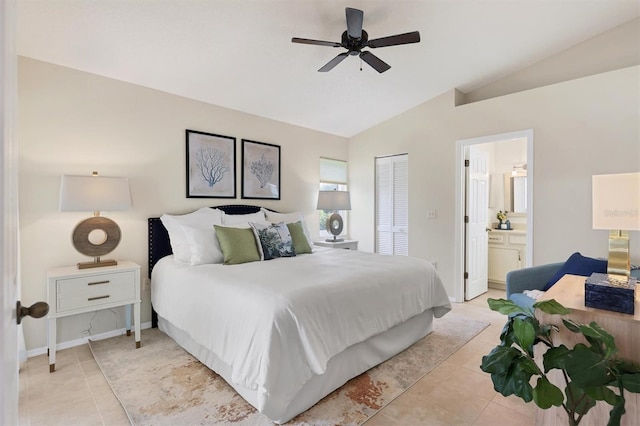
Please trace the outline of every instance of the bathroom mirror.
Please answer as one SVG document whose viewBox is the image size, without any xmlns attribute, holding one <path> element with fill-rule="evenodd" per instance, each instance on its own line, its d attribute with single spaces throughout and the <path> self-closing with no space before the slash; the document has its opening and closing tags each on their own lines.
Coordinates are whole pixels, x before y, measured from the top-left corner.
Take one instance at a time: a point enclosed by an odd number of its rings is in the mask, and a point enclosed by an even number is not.
<svg viewBox="0 0 640 426">
<path fill-rule="evenodd" d="M 504 173 L 504 209 L 509 212 L 514 213 L 526 213 L 527 209 L 527 175 L 521 173 L 515 176 L 511 173 Z"/>
</svg>

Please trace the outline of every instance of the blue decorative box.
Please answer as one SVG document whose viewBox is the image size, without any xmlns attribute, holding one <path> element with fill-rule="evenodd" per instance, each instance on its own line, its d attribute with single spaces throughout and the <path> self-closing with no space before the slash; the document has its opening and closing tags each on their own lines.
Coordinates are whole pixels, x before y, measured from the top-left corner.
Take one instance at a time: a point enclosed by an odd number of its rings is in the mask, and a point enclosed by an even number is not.
<svg viewBox="0 0 640 426">
<path fill-rule="evenodd" d="M 594 273 L 585 280 L 585 306 L 595 308 L 630 314 L 634 315 L 636 277 L 629 277 L 627 281 L 617 280 L 611 277 L 607 274 L 598 273 Z"/>
</svg>

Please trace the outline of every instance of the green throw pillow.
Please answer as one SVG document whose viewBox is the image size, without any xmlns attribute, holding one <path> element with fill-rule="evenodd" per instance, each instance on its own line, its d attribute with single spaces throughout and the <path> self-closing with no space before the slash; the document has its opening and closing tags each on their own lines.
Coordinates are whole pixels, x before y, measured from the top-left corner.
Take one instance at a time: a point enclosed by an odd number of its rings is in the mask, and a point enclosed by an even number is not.
<svg viewBox="0 0 640 426">
<path fill-rule="evenodd" d="M 312 249 L 304 233 L 303 227 L 301 221 L 293 223 L 288 223 L 287 226 L 292 239 L 296 254 L 312 253 Z"/>
<path fill-rule="evenodd" d="M 249 228 L 236 228 L 214 225 L 217 237 L 224 256 L 224 264 L 228 265 L 245 263 L 255 261 L 260 261 L 260 255 L 253 230 Z"/>
</svg>

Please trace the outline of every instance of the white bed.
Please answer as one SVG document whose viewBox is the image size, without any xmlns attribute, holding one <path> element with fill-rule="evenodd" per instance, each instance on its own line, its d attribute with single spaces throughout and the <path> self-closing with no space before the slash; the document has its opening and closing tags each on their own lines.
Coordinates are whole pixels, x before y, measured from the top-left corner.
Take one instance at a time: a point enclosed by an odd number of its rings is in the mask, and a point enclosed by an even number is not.
<svg viewBox="0 0 640 426">
<path fill-rule="evenodd" d="M 251 404 L 276 423 L 284 423 L 313 405 L 323 397 L 350 379 L 400 352 L 430 332 L 434 316 L 439 318 L 452 308 L 439 276 L 430 263 L 416 258 L 378 255 L 356 251 L 315 248 L 312 254 L 237 265 L 207 264 L 195 266 L 184 265 L 167 256 L 155 263 L 152 274 L 152 304 L 158 315 L 160 328 L 199 360 L 219 374 Z"/>
</svg>

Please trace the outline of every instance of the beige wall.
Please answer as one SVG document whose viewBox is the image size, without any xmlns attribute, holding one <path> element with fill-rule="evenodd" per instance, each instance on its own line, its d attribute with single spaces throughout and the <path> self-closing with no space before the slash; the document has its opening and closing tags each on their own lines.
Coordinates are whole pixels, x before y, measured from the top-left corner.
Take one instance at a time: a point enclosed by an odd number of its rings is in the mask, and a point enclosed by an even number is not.
<svg viewBox="0 0 640 426">
<path fill-rule="evenodd" d="M 88 260 L 71 246 L 71 233 L 76 224 L 92 213 L 58 212 L 58 199 L 61 174 L 90 174 L 94 169 L 104 176 L 127 176 L 130 181 L 133 210 L 108 213 L 120 226 L 123 234 L 121 243 L 109 257 L 132 260 L 142 265 L 142 277 L 147 275 L 147 249 L 146 218 L 164 213 L 183 213 L 205 206 L 245 202 L 239 199 L 186 199 L 185 194 L 185 128 L 236 137 L 237 179 L 240 172 L 240 138 L 281 145 L 282 201 L 246 200 L 246 204 L 261 204 L 280 211 L 302 211 L 312 230 L 318 228 L 318 216 L 315 207 L 318 184 L 319 156 L 347 160 L 347 139 L 305 129 L 74 70 L 20 57 L 18 90 L 19 108 L 20 227 L 21 236 L 23 304 L 46 299 L 46 269 Z M 92 313 L 58 320 L 58 341 L 63 342 L 86 336 L 90 326 L 92 335 L 124 327 L 124 308 L 117 308 L 115 313 L 100 310 L 92 320 Z M 24 324 L 27 349 L 46 347 L 46 320 L 26 320 Z M 143 293 L 142 322 L 150 321 L 149 292 Z M 237 193 L 240 199 L 240 184 L 237 180 Z"/>
<path fill-rule="evenodd" d="M 533 263 L 539 264 L 566 259 L 575 250 L 585 255 L 606 257 L 608 232 L 591 230 L 591 175 L 596 174 L 640 171 L 640 66 L 634 66 L 622 69 L 456 107 L 453 90 L 358 135 L 349 141 L 349 175 L 353 209 L 350 216 L 350 230 L 352 238 L 358 239 L 362 250 L 374 250 L 374 157 L 404 152 L 409 152 L 410 175 L 409 186 L 410 255 L 436 261 L 450 297 L 454 295 L 461 284 L 454 282 L 455 149 L 457 140 L 529 129 L 534 131 L 534 172 L 528 177 L 534 181 L 533 219 Z M 640 263 L 640 232 L 631 232 L 632 262 Z M 429 221 L 426 217 L 426 209 L 437 209 L 437 218 Z"/>
</svg>

